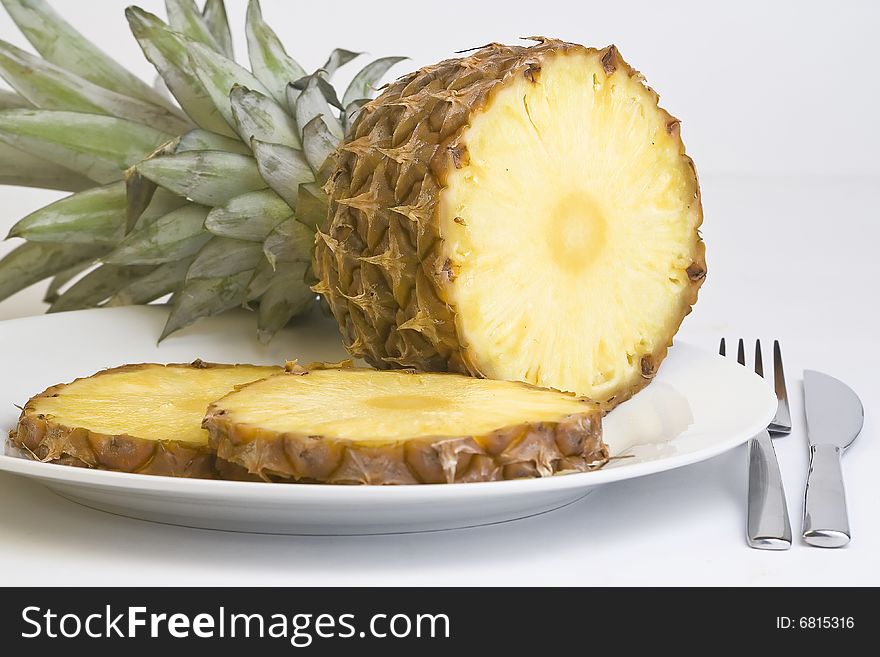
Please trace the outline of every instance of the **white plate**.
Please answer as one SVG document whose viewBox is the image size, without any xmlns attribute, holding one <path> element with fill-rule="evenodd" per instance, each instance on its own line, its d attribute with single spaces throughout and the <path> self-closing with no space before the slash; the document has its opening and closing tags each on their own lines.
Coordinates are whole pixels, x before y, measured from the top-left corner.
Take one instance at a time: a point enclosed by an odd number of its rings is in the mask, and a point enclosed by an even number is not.
<svg viewBox="0 0 880 657">
<path fill-rule="evenodd" d="M 10 445 L 0 457 L 0 469 L 37 480 L 61 496 L 91 508 L 141 519 L 202 528 L 285 534 L 355 534 L 421 531 L 465 527 L 513 520 L 553 510 L 586 496 L 595 486 L 672 469 L 708 459 L 743 442 L 767 425 L 775 412 L 776 398 L 766 382 L 736 363 L 685 344 L 675 345 L 652 385 L 605 417 L 604 435 L 613 455 L 629 455 L 596 472 L 561 475 L 540 479 L 448 485 L 421 485 L 385 487 L 271 484 L 183 479 L 102 471 L 35 462 L 17 455 Z M 283 331 L 266 347 L 256 341 L 254 315 L 244 312 L 204 320 L 156 345 L 167 310 L 156 306 L 89 310 L 0 322 L 0 429 L 14 427 L 18 404 L 53 384 L 89 374 L 106 367 L 135 362 L 188 362 L 198 357 L 208 361 L 272 364 L 295 358 L 301 361 L 336 360 L 345 357 L 335 324 L 319 315 Z"/>
</svg>

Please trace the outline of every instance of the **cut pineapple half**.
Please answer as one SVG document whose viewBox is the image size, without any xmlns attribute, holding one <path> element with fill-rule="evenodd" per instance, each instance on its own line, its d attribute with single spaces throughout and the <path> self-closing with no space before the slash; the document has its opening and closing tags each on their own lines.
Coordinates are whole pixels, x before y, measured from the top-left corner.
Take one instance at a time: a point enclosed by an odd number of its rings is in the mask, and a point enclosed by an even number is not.
<svg viewBox="0 0 880 657">
<path fill-rule="evenodd" d="M 596 405 L 575 396 L 520 383 L 485 380 L 450 374 L 324 367 L 318 365 L 285 373 L 246 385 L 211 405 L 204 422 L 217 455 L 267 479 L 278 478 L 333 483 L 400 484 L 482 481 L 547 475 L 564 470 L 587 471 L 605 464 L 608 452 L 601 440 L 601 414 Z"/>
<path fill-rule="evenodd" d="M 606 71 L 601 57 L 580 49 L 550 57 L 543 63 L 537 83 L 520 75 L 496 91 L 485 111 L 476 113 L 462 139 L 470 158 L 466 166 L 450 171 L 441 199 L 439 218 L 445 253 L 456 276 L 447 289 L 447 300 L 455 309 L 458 332 L 476 368 L 486 376 L 554 386 L 604 401 L 638 385 L 656 369 L 651 354 L 667 347 L 691 301 L 688 267 L 699 257 L 695 237 L 701 218 L 693 169 L 682 155 L 676 122 L 657 106 L 655 95 L 626 70 Z"/>
<path fill-rule="evenodd" d="M 519 381 L 574 392 L 613 407 L 647 384 L 656 372 L 682 320 L 695 301 L 706 270 L 703 244 L 698 233 L 702 212 L 695 169 L 681 142 L 678 121 L 658 105 L 658 97 L 612 46 L 599 50 L 542 37 L 534 47 L 515 47 L 492 44 L 467 55 L 424 68 L 391 84 L 359 114 L 351 139 L 340 147 L 328 188 L 331 198 L 329 227 L 319 235 L 314 258 L 322 281 L 314 288 L 328 300 L 351 353 L 380 368 L 407 366 Z"/>
<path fill-rule="evenodd" d="M 148 364 L 128 365 L 106 370 L 89 377 L 54 386 L 28 401 L 11 436 L 14 442 L 39 459 L 120 471 L 175 476 L 212 478 L 216 476 L 214 452 L 208 447 L 208 434 L 200 425 L 209 403 L 228 393 L 235 387 L 279 372 L 281 368 L 246 365 L 217 365 L 196 361 L 191 364 L 158 365 Z"/>
</svg>

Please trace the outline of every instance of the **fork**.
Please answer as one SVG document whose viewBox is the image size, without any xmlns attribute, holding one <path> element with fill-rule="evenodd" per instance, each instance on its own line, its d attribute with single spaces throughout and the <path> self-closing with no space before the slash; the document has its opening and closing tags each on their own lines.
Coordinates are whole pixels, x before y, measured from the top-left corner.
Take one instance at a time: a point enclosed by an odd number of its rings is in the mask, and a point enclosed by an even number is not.
<svg viewBox="0 0 880 657">
<path fill-rule="evenodd" d="M 749 477 L 747 539 L 751 548 L 771 550 L 788 550 L 792 541 L 790 523 L 785 494 L 774 446 L 771 438 L 791 434 L 791 419 L 779 341 L 775 339 L 773 349 L 774 371 L 774 387 L 778 402 L 775 416 L 768 427 L 749 441 Z M 764 377 L 763 361 L 761 343 L 758 339 L 755 345 L 754 368 L 757 375 Z M 740 365 L 746 365 L 744 340 L 738 339 L 737 360 Z M 719 348 L 719 354 L 726 357 L 726 342 L 722 337 Z"/>
</svg>

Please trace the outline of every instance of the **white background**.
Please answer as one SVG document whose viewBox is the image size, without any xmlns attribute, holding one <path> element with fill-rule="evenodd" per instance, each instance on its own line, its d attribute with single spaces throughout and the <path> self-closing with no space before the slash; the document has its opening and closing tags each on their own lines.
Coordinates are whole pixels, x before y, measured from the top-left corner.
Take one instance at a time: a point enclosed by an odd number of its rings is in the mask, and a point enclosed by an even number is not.
<svg viewBox="0 0 880 657">
<path fill-rule="evenodd" d="M 713 349 L 721 335 L 782 339 L 794 401 L 795 432 L 776 442 L 797 534 L 806 461 L 799 379 L 804 366 L 823 370 L 849 382 L 862 397 L 868 418 L 862 436 L 845 459 L 854 540 L 845 550 L 823 551 L 797 544 L 787 554 L 752 551 L 744 544 L 745 452 L 740 449 L 695 467 L 607 487 L 563 511 L 499 527 L 402 537 L 326 538 L 260 537 L 177 529 L 106 516 L 60 500 L 35 485 L 0 476 L 0 556 L 5 564 L 0 580 L 25 584 L 48 581 L 63 569 L 66 583 L 399 584 L 683 583 L 700 584 L 880 584 L 880 489 L 875 472 L 880 455 L 873 417 L 880 408 L 880 352 L 877 345 L 880 220 L 880 132 L 876 126 L 880 96 L 880 2 L 740 2 L 726 4 L 689 2 L 447 2 L 422 5 L 386 0 L 328 4 L 262 0 L 265 16 L 304 67 L 319 67 L 330 47 L 341 46 L 378 55 L 407 54 L 414 60 L 399 71 L 452 55 L 451 51 L 532 34 L 550 35 L 598 46 L 613 42 L 661 95 L 663 105 L 683 121 L 682 134 L 702 177 L 709 276 L 694 314 L 686 321 L 681 337 Z M 53 4 L 79 29 L 146 79 L 153 75 L 126 31 L 121 0 L 57 1 Z M 52 192 L 0 188 L 0 231 L 53 198 Z M 0 303 L 0 320 L 40 312 L 40 285 Z M 241 31 L 245 1 L 227 0 L 239 55 L 246 53 Z M 7 17 L 0 14 L 0 38 L 25 44 Z M 162 15 L 161 1 L 149 0 L 140 5 Z"/>
</svg>

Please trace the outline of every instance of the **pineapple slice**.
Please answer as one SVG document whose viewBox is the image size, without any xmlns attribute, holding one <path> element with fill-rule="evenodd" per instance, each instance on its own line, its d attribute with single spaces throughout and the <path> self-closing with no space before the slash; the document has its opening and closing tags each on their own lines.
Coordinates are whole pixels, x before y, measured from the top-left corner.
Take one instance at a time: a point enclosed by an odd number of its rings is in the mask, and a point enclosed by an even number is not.
<svg viewBox="0 0 880 657">
<path fill-rule="evenodd" d="M 243 386 L 211 405 L 203 424 L 220 459 L 229 460 L 264 478 L 350 484 L 402 484 L 467 482 L 543 476 L 566 470 L 588 471 L 606 464 L 609 452 L 601 439 L 601 413 L 595 404 L 572 395 L 512 382 L 485 380 L 450 374 L 346 368 L 316 364 L 307 369 L 291 366 L 288 372 Z"/>
<path fill-rule="evenodd" d="M 29 400 L 23 409 L 17 427 L 9 434 L 14 442 L 40 460 L 127 472 L 187 477 L 216 478 L 214 451 L 208 447 L 208 434 L 199 426 L 208 404 L 227 393 L 235 387 L 279 372 L 279 368 L 247 365 L 215 365 L 196 360 L 193 364 L 160 365 L 156 364 L 128 365 L 102 371 L 90 377 L 54 386 Z"/>
<path fill-rule="evenodd" d="M 684 316 L 689 312 L 706 273 L 704 247 L 698 232 L 702 216 L 696 173 L 681 141 L 678 121 L 658 106 L 658 97 L 612 46 L 600 51 L 547 38 L 532 47 L 486 46 L 461 59 L 444 61 L 400 79 L 364 107 L 349 142 L 342 145 L 330 183 L 331 223 L 316 244 L 316 269 L 322 280 L 314 289 L 327 298 L 352 353 L 381 368 L 405 366 L 454 371 L 572 391 L 613 407 L 647 384 L 656 372 Z"/>
<path fill-rule="evenodd" d="M 486 376 L 545 384 L 606 400 L 639 385 L 656 370 L 651 353 L 665 349 L 689 305 L 691 282 L 686 270 L 695 259 L 695 232 L 701 218 L 692 168 L 681 154 L 677 128 L 637 76 L 606 73 L 598 56 L 579 51 L 554 57 L 545 66 L 538 85 L 522 75 L 495 93 L 491 107 L 475 115 L 464 138 L 470 158 L 469 166 L 451 171 L 439 203 L 439 226 L 447 256 L 455 266 L 457 279 L 448 286 L 447 299 L 455 308 L 458 333 Z"/>
</svg>

